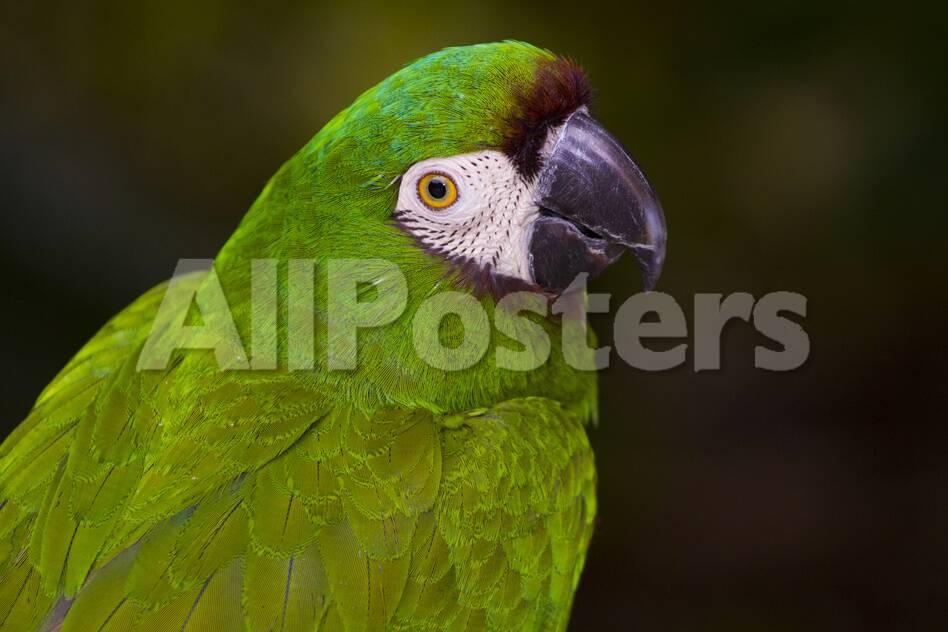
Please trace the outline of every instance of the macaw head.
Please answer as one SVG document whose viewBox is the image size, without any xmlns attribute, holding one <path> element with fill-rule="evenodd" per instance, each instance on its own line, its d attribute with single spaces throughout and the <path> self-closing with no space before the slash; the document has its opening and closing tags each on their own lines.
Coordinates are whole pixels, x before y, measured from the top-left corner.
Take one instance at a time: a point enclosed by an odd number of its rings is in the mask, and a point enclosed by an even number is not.
<svg viewBox="0 0 948 632">
<path fill-rule="evenodd" d="M 505 42 L 445 49 L 410 64 L 358 98 L 353 105 L 339 114 L 276 176 L 246 220 L 235 241 L 249 243 L 258 240 L 257 256 L 274 256 L 274 244 L 282 255 L 369 257 L 406 252 L 396 241 L 408 235 L 411 247 L 428 261 L 450 267 L 461 281 L 493 293 L 510 287 L 533 288 L 554 295 L 564 290 L 579 273 L 598 274 L 629 249 L 641 265 L 646 288 L 654 286 L 664 262 L 666 234 L 662 209 L 644 174 L 622 146 L 589 114 L 590 86 L 582 70 L 570 61 L 524 43 Z M 408 266 L 422 265 L 416 257 Z"/>
</svg>

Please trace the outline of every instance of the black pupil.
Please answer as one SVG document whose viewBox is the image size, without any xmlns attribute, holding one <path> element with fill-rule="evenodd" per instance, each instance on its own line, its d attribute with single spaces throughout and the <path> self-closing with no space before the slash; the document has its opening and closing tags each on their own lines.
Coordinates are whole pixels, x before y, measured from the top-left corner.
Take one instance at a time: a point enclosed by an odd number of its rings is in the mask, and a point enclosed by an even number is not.
<svg viewBox="0 0 948 632">
<path fill-rule="evenodd" d="M 433 179 L 428 183 L 427 188 L 428 194 L 434 199 L 439 200 L 444 199 L 447 195 L 448 191 L 447 186 L 443 180 L 439 179 Z"/>
</svg>

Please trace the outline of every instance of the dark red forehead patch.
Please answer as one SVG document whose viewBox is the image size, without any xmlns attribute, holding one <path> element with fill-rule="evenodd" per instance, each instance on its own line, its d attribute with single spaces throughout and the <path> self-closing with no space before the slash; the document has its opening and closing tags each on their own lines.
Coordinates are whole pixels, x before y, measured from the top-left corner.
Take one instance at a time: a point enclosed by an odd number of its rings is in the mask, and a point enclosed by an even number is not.
<svg viewBox="0 0 948 632">
<path fill-rule="evenodd" d="M 518 108 L 508 122 L 503 149 L 523 175 L 529 178 L 535 177 L 541 167 L 540 152 L 548 130 L 562 123 L 566 117 L 580 107 L 589 104 L 591 97 L 591 89 L 584 72 L 574 61 L 564 58 L 559 58 L 542 63 L 538 68 L 534 83 L 518 96 Z"/>
</svg>

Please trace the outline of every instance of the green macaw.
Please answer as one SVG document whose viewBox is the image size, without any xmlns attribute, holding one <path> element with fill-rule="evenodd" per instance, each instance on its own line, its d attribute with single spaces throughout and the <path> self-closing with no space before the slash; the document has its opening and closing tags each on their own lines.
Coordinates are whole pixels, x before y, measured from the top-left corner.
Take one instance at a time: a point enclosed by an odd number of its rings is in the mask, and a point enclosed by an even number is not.
<svg viewBox="0 0 948 632">
<path fill-rule="evenodd" d="M 550 340 L 549 360 L 530 371 L 499 368 L 497 350 L 520 348 L 495 334 L 480 360 L 457 371 L 436 367 L 419 356 L 412 333 L 413 319 L 426 298 L 447 290 L 473 296 L 492 318 L 508 292 L 530 289 L 552 302 L 582 273 L 596 274 L 630 248 L 643 268 L 646 287 L 653 284 L 663 263 L 665 238 L 662 210 L 640 170 L 624 150 L 588 113 L 589 86 L 581 70 L 571 62 L 524 43 L 508 42 L 446 49 L 410 64 L 367 92 L 332 120 L 273 177 L 214 261 L 213 269 L 175 277 L 176 300 L 165 283 L 147 292 L 103 326 L 41 394 L 31 412 L 0 448 L 0 630 L 167 630 L 564 629 L 596 516 L 594 461 L 584 427 L 596 414 L 596 372 L 574 368 L 563 353 L 563 314 L 532 318 Z M 322 273 L 336 261 L 367 260 L 358 297 L 371 304 L 373 262 L 388 261 L 403 273 L 407 292 L 404 310 L 389 323 L 358 330 L 357 366 L 335 371 L 327 363 L 328 282 Z M 191 300 L 213 287 L 220 287 L 250 363 L 239 352 L 225 371 L 211 349 L 176 349 L 165 369 L 141 368 L 142 349 L 161 336 L 158 314 L 179 300 L 193 332 L 217 318 Z M 276 369 L 268 370 L 256 332 L 251 269 L 259 259 L 276 261 L 280 299 L 300 260 L 312 260 L 313 291 L 290 299 L 290 310 L 309 307 L 313 324 L 309 338 L 286 313 L 277 318 Z M 448 349 L 464 335 L 460 323 L 444 318 L 440 332 Z M 310 370 L 289 369 L 287 356 L 311 358 Z M 303 354 L 290 348 L 287 333 L 303 337 Z"/>
</svg>

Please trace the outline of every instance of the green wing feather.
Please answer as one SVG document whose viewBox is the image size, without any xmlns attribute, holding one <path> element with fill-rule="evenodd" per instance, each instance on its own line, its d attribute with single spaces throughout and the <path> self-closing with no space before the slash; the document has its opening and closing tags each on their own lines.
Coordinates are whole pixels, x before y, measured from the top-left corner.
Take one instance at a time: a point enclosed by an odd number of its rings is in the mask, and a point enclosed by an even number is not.
<svg viewBox="0 0 948 632">
<path fill-rule="evenodd" d="M 201 354 L 191 354 L 164 373 L 136 372 L 133 364 L 164 291 L 160 285 L 117 316 L 87 345 L 42 394 L 30 416 L 0 448 L 0 543 L 0 629 L 124 630 L 213 629 L 292 630 L 439 629 L 563 629 L 590 535 L 595 508 L 593 459 L 581 421 L 550 399 L 520 398 L 466 414 L 445 417 L 426 410 L 383 409 L 367 413 L 318 396 L 272 374 L 204 372 Z M 186 371 L 190 380 L 173 379 L 176 371 Z"/>
</svg>

